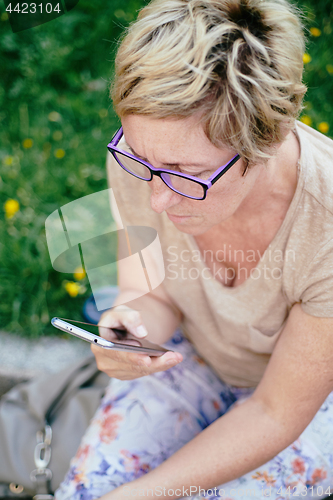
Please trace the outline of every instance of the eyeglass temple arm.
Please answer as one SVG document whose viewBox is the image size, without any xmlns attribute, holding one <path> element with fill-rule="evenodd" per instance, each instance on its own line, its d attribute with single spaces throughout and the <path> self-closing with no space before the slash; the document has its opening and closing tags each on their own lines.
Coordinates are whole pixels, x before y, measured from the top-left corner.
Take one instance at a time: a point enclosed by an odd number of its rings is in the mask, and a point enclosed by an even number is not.
<svg viewBox="0 0 333 500">
<path fill-rule="evenodd" d="M 123 129 L 121 126 L 120 128 L 115 134 L 111 140 L 109 144 L 115 146 L 119 141 L 121 138 L 123 134 Z"/>
<path fill-rule="evenodd" d="M 211 181 L 212 185 L 219 180 L 220 177 L 226 172 L 241 158 L 239 154 L 238 154 L 229 162 L 231 163 L 227 164 L 225 168 Z"/>
</svg>

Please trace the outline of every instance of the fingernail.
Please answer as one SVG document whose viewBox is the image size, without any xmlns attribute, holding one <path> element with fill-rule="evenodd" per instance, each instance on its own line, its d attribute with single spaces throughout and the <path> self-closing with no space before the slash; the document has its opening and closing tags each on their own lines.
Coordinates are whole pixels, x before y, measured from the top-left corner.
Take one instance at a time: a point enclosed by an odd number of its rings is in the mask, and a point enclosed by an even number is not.
<svg viewBox="0 0 333 500">
<path fill-rule="evenodd" d="M 141 326 L 138 326 L 136 330 L 137 336 L 141 338 L 146 336 L 148 333 L 146 329 L 143 325 L 139 325 Z"/>
<path fill-rule="evenodd" d="M 175 357 L 171 360 L 167 361 L 170 363 L 173 363 L 178 364 L 182 359 L 178 356 L 176 357 Z"/>
<path fill-rule="evenodd" d="M 180 358 L 173 356 L 175 355 L 166 355 L 165 363 L 166 362 L 168 364 L 174 364 L 178 363 L 179 359 Z"/>
</svg>

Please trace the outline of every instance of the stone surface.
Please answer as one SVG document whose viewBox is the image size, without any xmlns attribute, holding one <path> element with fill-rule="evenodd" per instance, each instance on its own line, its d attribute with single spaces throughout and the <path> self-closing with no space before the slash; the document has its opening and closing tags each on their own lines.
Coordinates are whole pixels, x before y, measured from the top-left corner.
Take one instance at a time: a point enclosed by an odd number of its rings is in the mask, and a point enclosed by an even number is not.
<svg viewBox="0 0 333 500">
<path fill-rule="evenodd" d="M 55 337 L 44 337 L 37 339 L 26 339 L 10 333 L 0 332 L 0 395 L 8 390 L 17 383 L 46 373 L 56 373 L 77 360 L 84 357 L 88 356 L 90 352 L 90 344 L 74 337 L 67 339 Z"/>
</svg>

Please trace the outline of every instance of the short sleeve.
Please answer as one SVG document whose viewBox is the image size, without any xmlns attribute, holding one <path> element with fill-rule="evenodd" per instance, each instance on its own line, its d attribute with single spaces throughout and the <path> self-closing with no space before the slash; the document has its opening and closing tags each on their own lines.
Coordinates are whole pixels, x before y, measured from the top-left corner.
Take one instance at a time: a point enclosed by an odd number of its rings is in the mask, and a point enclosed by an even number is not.
<svg viewBox="0 0 333 500">
<path fill-rule="evenodd" d="M 303 270 L 302 277 L 299 285 L 300 299 L 302 308 L 307 314 L 319 317 L 333 317 L 333 237 L 329 241 L 320 248 L 314 257 Z"/>
</svg>

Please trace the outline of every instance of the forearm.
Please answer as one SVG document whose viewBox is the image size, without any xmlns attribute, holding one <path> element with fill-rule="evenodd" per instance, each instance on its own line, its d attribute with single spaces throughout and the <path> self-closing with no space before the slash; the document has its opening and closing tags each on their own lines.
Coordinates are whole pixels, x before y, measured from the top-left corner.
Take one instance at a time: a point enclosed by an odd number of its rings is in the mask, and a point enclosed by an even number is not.
<svg viewBox="0 0 333 500">
<path fill-rule="evenodd" d="M 213 488 L 228 482 L 245 474 L 267 462 L 292 443 L 298 437 L 294 431 L 290 431 L 266 412 L 260 404 L 251 398 L 217 420 L 154 470 L 131 483 L 126 484 L 125 495 L 121 487 L 102 498 L 104 500 L 127 498 L 130 488 L 147 491 L 165 487 L 164 491 L 180 489 L 181 495 L 165 495 L 166 498 L 172 499 L 190 495 L 190 486 L 194 495 L 193 487 L 206 489 Z M 161 494 L 154 496 L 150 491 L 149 498 L 160 498 Z"/>
<path fill-rule="evenodd" d="M 181 322 L 181 314 L 174 308 L 158 297 L 151 294 L 147 294 L 134 300 L 126 302 L 131 296 L 133 292 L 130 290 L 125 290 L 120 292 L 115 301 L 113 306 L 127 302 L 125 305 L 140 312 L 143 323 L 147 329 L 148 333 L 147 339 L 155 343 L 160 344 L 165 343 L 172 335 Z"/>
</svg>

